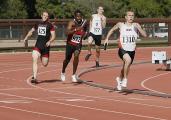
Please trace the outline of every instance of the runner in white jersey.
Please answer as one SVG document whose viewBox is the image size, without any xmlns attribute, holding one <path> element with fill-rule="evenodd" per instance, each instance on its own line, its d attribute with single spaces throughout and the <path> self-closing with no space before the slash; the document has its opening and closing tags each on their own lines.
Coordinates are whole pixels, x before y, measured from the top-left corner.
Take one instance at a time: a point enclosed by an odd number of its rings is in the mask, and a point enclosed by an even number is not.
<svg viewBox="0 0 171 120">
<path fill-rule="evenodd" d="M 93 14 L 92 17 L 93 18 L 91 22 L 90 33 L 94 34 L 95 35 L 102 35 L 102 28 L 103 30 L 102 24 L 102 20 L 100 19 L 102 19 L 100 15 L 96 14 Z"/>
<path fill-rule="evenodd" d="M 135 25 L 136 24 L 129 25 L 126 23 L 120 23 L 120 31 L 119 46 L 120 44 L 119 48 L 121 48 L 125 50 L 126 51 L 135 51 L 136 44 L 136 40 L 138 37 L 137 29 Z"/>
<path fill-rule="evenodd" d="M 88 39 L 88 53 L 85 58 L 85 61 L 88 61 L 89 58 L 92 54 L 91 50 L 91 46 L 93 42 L 94 41 L 95 41 L 96 55 L 96 67 L 99 67 L 99 62 L 100 52 L 100 48 L 102 36 L 103 27 L 104 29 L 106 25 L 106 18 L 103 14 L 104 11 L 102 6 L 99 6 L 97 10 L 97 14 L 93 14 L 91 19 L 90 22 L 90 31 Z"/>
<path fill-rule="evenodd" d="M 120 31 L 120 35 L 118 43 L 119 48 L 118 53 L 119 57 L 121 58 L 123 62 L 123 66 L 120 73 L 120 76 L 116 78 L 117 84 L 117 90 L 123 90 L 121 89 L 127 87 L 127 78 L 130 68 L 131 65 L 134 59 L 136 46 L 136 42 L 138 35 L 138 31 L 143 37 L 147 37 L 146 32 L 141 28 L 140 24 L 133 22 L 134 18 L 134 12 L 132 11 L 127 11 L 125 16 L 126 22 L 124 23 L 120 22 L 113 26 L 111 30 L 109 31 L 105 40 L 104 44 L 108 43 L 109 38 L 115 30 L 119 29 Z"/>
</svg>

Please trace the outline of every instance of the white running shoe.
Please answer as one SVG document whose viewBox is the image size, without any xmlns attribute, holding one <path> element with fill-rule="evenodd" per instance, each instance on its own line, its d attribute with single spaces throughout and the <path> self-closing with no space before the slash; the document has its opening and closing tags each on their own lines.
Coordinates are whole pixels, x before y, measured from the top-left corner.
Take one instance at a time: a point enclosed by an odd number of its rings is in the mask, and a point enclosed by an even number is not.
<svg viewBox="0 0 171 120">
<path fill-rule="evenodd" d="M 60 75 L 61 79 L 61 81 L 64 82 L 65 80 L 65 73 L 61 73 L 61 77 Z"/>
<path fill-rule="evenodd" d="M 127 79 L 125 77 L 121 82 L 121 86 L 126 88 L 127 86 Z"/>
<path fill-rule="evenodd" d="M 78 82 L 77 79 L 76 75 L 74 75 L 76 74 L 72 75 L 72 82 Z"/>
<path fill-rule="evenodd" d="M 122 90 L 122 85 L 121 87 L 122 82 L 120 78 L 118 77 L 116 77 L 117 85 L 117 90 L 120 91 Z"/>
</svg>

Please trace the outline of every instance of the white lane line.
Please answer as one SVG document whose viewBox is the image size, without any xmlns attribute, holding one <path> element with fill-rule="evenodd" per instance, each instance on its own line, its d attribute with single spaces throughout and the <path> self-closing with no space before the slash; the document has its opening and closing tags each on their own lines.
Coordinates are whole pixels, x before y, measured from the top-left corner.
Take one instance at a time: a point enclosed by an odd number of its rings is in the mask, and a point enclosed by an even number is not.
<svg viewBox="0 0 171 120">
<path fill-rule="evenodd" d="M 1 67 L 3 66 L 3 68 L 5 68 L 8 69 L 6 68 L 17 67 L 28 66 L 32 66 L 32 63 L 30 62 L 20 62 L 12 63 L 8 63 L 4 62 L 6 63 L 0 63 Z M 59 65 L 59 63 L 50 62 L 51 65 L 48 66 L 55 65 Z M 38 64 L 41 65 L 41 63 Z"/>
<path fill-rule="evenodd" d="M 37 98 L 40 99 L 47 99 L 45 100 L 50 99 L 52 99 L 61 101 L 65 101 L 76 102 L 83 102 L 96 101 L 94 100 L 81 97 L 47 97 L 45 98 Z"/>
<path fill-rule="evenodd" d="M 12 99 L 14 100 L 0 100 L 0 103 L 6 103 L 10 104 L 13 103 L 11 104 L 20 103 L 32 103 L 32 101 L 24 100 L 17 99 L 19 100 L 15 99 Z"/>
<path fill-rule="evenodd" d="M 171 72 L 165 72 L 167 73 L 158 74 L 150 77 L 146 79 L 141 82 L 141 86 L 146 89 L 153 92 L 161 94 L 168 94 L 160 91 L 154 90 L 150 88 L 145 86 L 145 83 L 150 80 L 158 77 L 166 75 L 171 73 Z"/>
<path fill-rule="evenodd" d="M 1 88 L 0 91 L 5 91 L 18 90 L 41 90 L 38 88 L 32 88 L 34 87 L 30 88 L 14 88 L 16 87 L 12 88 L 10 88 L 14 86 L 8 86 L 0 85 L 0 87 L 9 87 L 7 88 Z M 60 87 L 58 88 L 45 88 L 48 89 L 56 90 L 65 89 L 88 89 L 85 87 Z"/>
<path fill-rule="evenodd" d="M 20 71 L 30 69 L 32 69 L 32 67 L 30 67 L 26 68 L 16 69 L 11 70 L 1 71 L 0 74 L 10 72 Z M 49 65 L 49 67 L 54 67 L 52 66 L 56 67 L 56 65 Z M 44 66 L 40 66 L 40 68 L 42 67 Z"/>
<path fill-rule="evenodd" d="M 4 106 L 0 106 L 2 108 L 14 110 L 18 111 L 25 112 L 29 113 L 42 115 L 52 117 L 65 119 L 72 120 L 79 120 L 74 118 L 68 117 L 57 115 L 45 113 L 33 111 L 22 109 L 17 108 L 13 107 Z"/>
<path fill-rule="evenodd" d="M 0 74 L 10 72 L 20 71 L 29 69 L 33 69 L 30 67 L 28 68 L 16 69 L 11 70 L 1 71 Z"/>
<path fill-rule="evenodd" d="M 153 99 L 149 99 L 139 98 L 127 98 L 133 100 L 146 101 L 153 101 Z"/>
<path fill-rule="evenodd" d="M 2 88 L 4 89 L 0 89 L 0 91 L 8 91 L 21 90 L 36 90 L 38 88 Z M 10 85 L 10 87 L 11 87 L 11 86 Z"/>
<path fill-rule="evenodd" d="M 76 102 L 82 102 L 93 101 L 95 100 L 85 99 L 79 98 L 81 99 L 76 98 L 78 99 L 65 99 L 65 101 Z"/>
</svg>

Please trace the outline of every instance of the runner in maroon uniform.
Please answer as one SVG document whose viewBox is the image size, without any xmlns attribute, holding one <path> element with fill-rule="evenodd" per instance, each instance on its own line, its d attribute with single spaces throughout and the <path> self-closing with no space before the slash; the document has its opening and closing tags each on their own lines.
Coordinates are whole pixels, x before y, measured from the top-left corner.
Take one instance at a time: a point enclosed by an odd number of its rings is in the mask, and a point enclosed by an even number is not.
<svg viewBox="0 0 171 120">
<path fill-rule="evenodd" d="M 54 42 L 55 36 L 55 31 L 53 26 L 48 20 L 48 16 L 49 18 L 48 12 L 44 11 L 41 16 L 42 18 L 41 22 L 37 23 L 28 33 L 24 39 L 24 41 L 25 43 L 28 39 L 33 33 L 33 32 L 37 30 L 37 33 L 38 35 L 35 47 L 34 46 L 32 54 L 33 62 L 33 76 L 31 82 L 33 83 L 37 83 L 36 76 L 37 78 L 38 64 L 38 59 L 41 58 L 41 61 L 44 67 L 45 65 L 45 68 L 48 64 L 49 60 L 49 55 L 50 45 L 53 40 Z"/>
<path fill-rule="evenodd" d="M 74 14 L 75 19 L 69 22 L 68 26 L 67 27 L 67 32 L 66 32 L 68 36 L 67 39 L 66 49 L 65 60 L 63 62 L 63 66 L 61 76 L 61 80 L 64 81 L 65 81 L 65 70 L 72 57 L 72 54 L 74 54 L 73 69 L 72 82 L 77 82 L 77 79 L 75 74 L 76 72 L 79 61 L 79 55 L 81 50 L 82 44 L 82 40 L 84 36 L 85 36 L 87 32 L 86 33 L 87 28 L 87 24 L 86 20 L 83 19 L 82 14 L 80 10 L 76 10 Z"/>
</svg>

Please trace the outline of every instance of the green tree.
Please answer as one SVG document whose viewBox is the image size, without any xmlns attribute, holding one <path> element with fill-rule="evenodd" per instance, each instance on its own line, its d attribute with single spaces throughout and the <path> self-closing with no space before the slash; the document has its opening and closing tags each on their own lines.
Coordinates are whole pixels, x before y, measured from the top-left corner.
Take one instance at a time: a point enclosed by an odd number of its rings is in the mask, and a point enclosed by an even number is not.
<svg viewBox="0 0 171 120">
<path fill-rule="evenodd" d="M 163 16 L 167 17 L 171 17 L 171 0 L 156 0 L 156 1 L 160 6 L 161 11 Z"/>
<path fill-rule="evenodd" d="M 80 9 L 86 13 L 87 13 L 86 15 L 86 17 L 89 12 L 89 10 L 85 8 L 84 7 L 79 5 L 76 1 L 72 0 L 41 0 L 37 1 L 36 5 L 36 9 L 40 15 L 43 10 L 47 10 L 52 16 L 59 18 L 71 18 L 73 17 L 73 13 L 76 9 Z"/>
<path fill-rule="evenodd" d="M 123 1 L 119 0 L 112 0 L 113 4 L 112 2 L 113 9 L 111 11 L 111 17 L 114 18 L 121 18 L 125 16 L 125 11 L 128 10 L 129 4 L 130 4 L 129 0 L 121 0 Z"/>
<path fill-rule="evenodd" d="M 28 16 L 26 17 L 31 18 L 37 18 L 38 15 L 35 7 L 36 3 L 36 0 L 24 0 L 24 2 Z"/>
<path fill-rule="evenodd" d="M 157 0 L 150 0 L 146 1 L 142 0 L 135 0 L 137 1 L 133 0 L 130 0 L 129 7 L 130 8 L 134 10 L 137 17 L 147 17 L 149 18 L 154 17 L 158 17 L 162 16 L 162 14 L 160 6 L 156 1 Z"/>
<path fill-rule="evenodd" d="M 134 10 L 137 17 L 150 17 L 171 17 L 171 0 L 1 0 L 0 5 L 0 17 L 1 19 L 10 18 L 14 19 L 17 18 L 37 18 L 37 16 L 40 16 L 41 12 L 45 10 L 47 10 L 50 14 L 51 18 L 55 17 L 60 18 L 71 18 L 73 17 L 73 13 L 76 9 L 80 9 L 84 14 L 85 18 L 90 18 L 91 14 L 95 13 L 98 6 L 103 6 L 105 10 L 105 15 L 109 18 L 120 18 L 124 17 L 125 13 L 128 9 L 132 9 Z"/>
<path fill-rule="evenodd" d="M 1 3 L 0 11 L 0 15 L 1 19 L 12 19 L 21 18 L 25 18 L 27 17 L 27 13 L 25 8 L 24 5 L 23 1 L 21 0 L 6 0 L 6 1 Z"/>
</svg>

